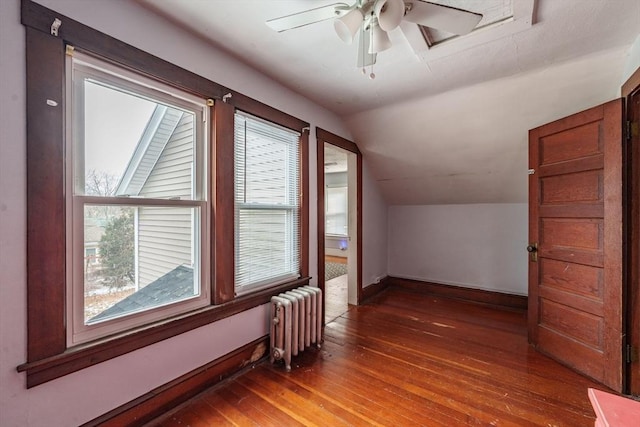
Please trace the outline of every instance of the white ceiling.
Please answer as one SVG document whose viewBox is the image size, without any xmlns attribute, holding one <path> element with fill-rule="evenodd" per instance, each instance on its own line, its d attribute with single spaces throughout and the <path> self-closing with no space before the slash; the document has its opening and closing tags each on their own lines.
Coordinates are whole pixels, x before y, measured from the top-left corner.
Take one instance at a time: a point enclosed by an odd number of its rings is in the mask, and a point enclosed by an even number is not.
<svg viewBox="0 0 640 427">
<path fill-rule="evenodd" d="M 229 52 L 244 62 L 342 117 L 364 157 L 389 204 L 498 203 L 527 202 L 527 131 L 533 127 L 614 98 L 621 84 L 621 75 L 629 48 L 640 31 L 640 0 L 538 0 L 531 24 L 521 17 L 520 26 L 510 23 L 482 30 L 427 50 L 412 38 L 409 30 L 397 29 L 390 34 L 394 47 L 378 55 L 374 80 L 367 79 L 355 66 L 356 46 L 347 46 L 335 35 L 332 22 L 328 21 L 277 34 L 265 25 L 265 20 L 336 2 L 332 0 L 134 0 Z M 472 10 L 481 8 L 482 0 L 459 0 L 462 7 Z M 514 12 L 525 5 L 532 0 L 514 0 Z M 456 4 L 457 0 L 447 0 L 446 4 Z"/>
</svg>

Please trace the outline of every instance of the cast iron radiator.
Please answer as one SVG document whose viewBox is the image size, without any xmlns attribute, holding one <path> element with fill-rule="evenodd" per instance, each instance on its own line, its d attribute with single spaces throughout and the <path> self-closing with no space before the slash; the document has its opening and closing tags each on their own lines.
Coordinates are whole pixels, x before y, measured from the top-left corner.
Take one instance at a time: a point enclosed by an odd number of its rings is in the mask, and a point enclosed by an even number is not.
<svg viewBox="0 0 640 427">
<path fill-rule="evenodd" d="M 291 371 L 291 358 L 314 344 L 320 349 L 322 338 L 322 325 L 323 321 L 322 310 L 322 292 L 318 287 L 303 286 L 271 298 L 270 352 L 270 360 L 272 364 L 277 360 L 283 360 L 287 371 Z"/>
</svg>

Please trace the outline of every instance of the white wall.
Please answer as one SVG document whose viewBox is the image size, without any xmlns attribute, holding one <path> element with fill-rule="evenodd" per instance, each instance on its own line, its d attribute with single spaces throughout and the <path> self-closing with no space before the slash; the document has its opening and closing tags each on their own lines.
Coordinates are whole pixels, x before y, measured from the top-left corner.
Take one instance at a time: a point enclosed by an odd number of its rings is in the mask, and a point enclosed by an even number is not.
<svg viewBox="0 0 640 427">
<path fill-rule="evenodd" d="M 362 285 L 365 287 L 374 283 L 379 279 L 387 275 L 387 225 L 388 221 L 387 214 L 388 211 L 385 202 L 379 189 L 375 186 L 365 184 L 374 180 L 371 174 L 367 163 L 363 161 L 363 191 L 362 200 L 363 208 L 362 231 L 363 235 L 362 240 L 362 254 L 363 260 Z"/>
<path fill-rule="evenodd" d="M 390 206 L 389 211 L 389 233 L 388 238 L 389 274 L 393 276 L 521 295 L 527 295 L 527 262 L 528 204 L 474 204 L 463 205 Z"/>
<path fill-rule="evenodd" d="M 20 25 L 20 0 L 0 0 L 0 227 L 0 426 L 68 426 L 81 424 L 94 418 L 267 333 L 267 309 L 262 306 L 161 342 L 27 390 L 25 386 L 25 375 L 16 373 L 16 367 L 26 361 L 26 234 L 25 149 L 26 145 L 24 28 Z M 312 276 L 317 276 L 316 192 L 315 125 L 348 138 L 349 134 L 339 118 L 208 45 L 200 39 L 193 37 L 127 0 L 39 0 L 43 5 L 160 57 L 248 95 L 311 123 L 310 155 L 310 268 Z M 368 175 L 363 184 L 365 199 L 364 226 L 365 243 L 384 244 L 386 229 L 378 225 L 386 214 L 384 204 L 377 194 L 374 181 Z M 386 247 L 365 249 L 364 271 L 386 274 L 386 263 L 380 263 L 381 253 L 386 254 Z"/>
<path fill-rule="evenodd" d="M 636 38 L 633 44 L 629 50 L 627 60 L 624 67 L 623 74 L 621 80 L 621 85 L 625 83 L 631 76 L 640 66 L 640 33 Z"/>
</svg>

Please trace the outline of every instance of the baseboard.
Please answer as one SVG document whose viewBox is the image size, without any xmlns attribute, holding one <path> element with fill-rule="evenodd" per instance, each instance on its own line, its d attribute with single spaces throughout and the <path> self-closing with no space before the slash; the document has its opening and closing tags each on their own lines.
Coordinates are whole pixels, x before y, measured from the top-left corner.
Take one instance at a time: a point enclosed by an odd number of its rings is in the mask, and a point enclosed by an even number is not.
<svg viewBox="0 0 640 427">
<path fill-rule="evenodd" d="M 377 283 L 372 284 L 362 289 L 360 303 L 364 302 L 386 289 L 390 284 L 390 279 L 387 275 Z"/>
<path fill-rule="evenodd" d="M 269 338 L 266 336 L 252 342 L 230 353 L 184 375 L 137 398 L 109 412 L 86 423 L 81 427 L 98 426 L 141 426 L 162 415 L 201 392 L 228 377 L 250 366 L 268 354 Z"/>
<path fill-rule="evenodd" d="M 448 285 L 434 283 L 410 279 L 406 279 L 394 277 L 389 278 L 390 285 L 427 294 L 493 305 L 520 310 L 527 310 L 528 300 L 526 296 L 510 294 L 492 291 Z"/>
</svg>

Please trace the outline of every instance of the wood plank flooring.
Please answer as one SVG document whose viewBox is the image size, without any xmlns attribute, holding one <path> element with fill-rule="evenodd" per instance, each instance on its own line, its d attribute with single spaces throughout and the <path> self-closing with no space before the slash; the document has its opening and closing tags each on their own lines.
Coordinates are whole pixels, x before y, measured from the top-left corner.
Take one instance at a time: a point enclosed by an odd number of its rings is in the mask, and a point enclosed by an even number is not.
<svg viewBox="0 0 640 427">
<path fill-rule="evenodd" d="M 248 372 L 208 390 L 152 423 L 151 426 L 420 426 L 592 426 L 595 418 L 588 399 L 587 388 L 607 389 L 538 353 L 527 344 L 526 313 L 442 298 L 437 298 L 391 287 L 365 305 L 352 308 L 326 326 L 322 350 L 312 349 L 295 358 L 292 372 L 286 373 L 281 365 L 259 364 Z"/>
</svg>

